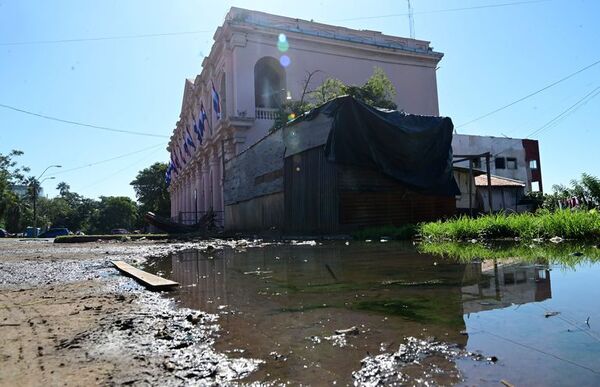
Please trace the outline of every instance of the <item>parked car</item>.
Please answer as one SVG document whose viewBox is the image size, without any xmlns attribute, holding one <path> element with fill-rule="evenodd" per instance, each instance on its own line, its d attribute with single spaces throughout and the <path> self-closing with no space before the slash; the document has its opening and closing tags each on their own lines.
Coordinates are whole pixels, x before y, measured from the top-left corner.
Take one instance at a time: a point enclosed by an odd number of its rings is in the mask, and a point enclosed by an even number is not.
<svg viewBox="0 0 600 387">
<path fill-rule="evenodd" d="M 123 234 L 127 234 L 131 233 L 127 230 L 122 228 L 116 228 L 118 229 L 113 229 L 111 230 L 111 234 L 116 235 Z"/>
<path fill-rule="evenodd" d="M 72 233 L 66 228 L 52 228 L 41 234 L 37 237 L 44 238 L 54 238 L 58 236 L 68 235 Z"/>
<path fill-rule="evenodd" d="M 3 229 L 0 229 L 0 238 L 5 238 L 9 236 L 9 235 L 7 231 Z"/>
</svg>

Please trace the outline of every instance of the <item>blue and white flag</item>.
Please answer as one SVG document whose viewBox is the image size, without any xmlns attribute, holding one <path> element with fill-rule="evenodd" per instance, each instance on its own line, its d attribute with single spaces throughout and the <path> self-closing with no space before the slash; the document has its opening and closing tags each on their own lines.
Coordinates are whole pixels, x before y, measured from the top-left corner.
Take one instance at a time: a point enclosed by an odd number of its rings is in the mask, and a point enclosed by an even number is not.
<svg viewBox="0 0 600 387">
<path fill-rule="evenodd" d="M 216 114 L 217 119 L 221 119 L 221 107 L 219 94 L 217 92 L 213 82 L 211 80 L 212 89 L 212 93 L 213 107 L 214 111 Z"/>
<path fill-rule="evenodd" d="M 173 164 L 171 160 L 167 168 L 165 176 L 165 182 L 167 187 L 169 187 L 171 182 L 171 174 L 173 170 Z"/>
<path fill-rule="evenodd" d="M 186 143 L 190 146 L 195 150 L 197 149 L 192 137 L 189 130 L 189 126 L 186 126 L 186 131 L 187 135 L 186 139 Z"/>
<path fill-rule="evenodd" d="M 189 150 L 187 141 L 184 139 L 183 144 L 184 152 L 188 155 L 186 156 L 190 157 L 192 156 Z"/>
<path fill-rule="evenodd" d="M 171 163 L 173 170 L 177 173 L 179 173 L 179 168 L 181 168 L 181 166 L 177 157 L 177 156 L 174 151 L 171 154 Z"/>
<path fill-rule="evenodd" d="M 178 148 L 179 156 L 181 159 L 184 165 L 188 162 L 187 161 L 183 155 L 183 153 L 181 149 L 181 145 L 179 145 Z"/>
</svg>

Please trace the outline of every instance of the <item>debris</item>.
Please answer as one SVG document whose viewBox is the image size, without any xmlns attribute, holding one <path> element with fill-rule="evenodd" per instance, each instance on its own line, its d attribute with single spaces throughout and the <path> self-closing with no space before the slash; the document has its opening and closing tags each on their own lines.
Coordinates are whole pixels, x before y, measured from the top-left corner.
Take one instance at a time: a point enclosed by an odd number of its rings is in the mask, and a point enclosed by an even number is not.
<svg viewBox="0 0 600 387">
<path fill-rule="evenodd" d="M 356 326 L 352 326 L 352 327 L 345 329 L 335 330 L 335 334 L 338 335 L 357 335 L 361 332 L 359 330 Z"/>
<path fill-rule="evenodd" d="M 554 311 L 548 311 L 547 313 L 546 311 L 544 317 L 547 318 L 555 316 L 560 314 L 560 312 Z"/>
<path fill-rule="evenodd" d="M 509 387 L 514 387 L 514 385 L 507 381 L 503 379 L 500 381 L 504 386 Z"/>
<path fill-rule="evenodd" d="M 565 240 L 561 237 L 557 236 L 550 238 L 550 242 L 555 243 L 560 243 L 564 241 Z"/>
</svg>

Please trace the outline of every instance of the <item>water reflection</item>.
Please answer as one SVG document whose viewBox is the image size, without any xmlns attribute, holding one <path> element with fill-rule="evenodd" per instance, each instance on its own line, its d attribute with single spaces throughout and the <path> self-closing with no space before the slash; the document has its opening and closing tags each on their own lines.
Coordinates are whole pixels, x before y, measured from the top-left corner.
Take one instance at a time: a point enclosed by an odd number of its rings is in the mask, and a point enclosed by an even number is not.
<svg viewBox="0 0 600 387">
<path fill-rule="evenodd" d="M 552 297 L 550 274 L 550 267 L 546 264 L 531 264 L 498 262 L 494 260 L 468 264 L 464 282 L 468 285 L 462 286 L 462 296 L 464 313 L 467 314 L 533 302 L 540 302 Z"/>
<path fill-rule="evenodd" d="M 222 335 L 217 348 L 224 351 L 240 350 L 246 355 L 267 360 L 266 365 L 249 380 L 275 380 L 309 384 L 352 383 L 351 373 L 360 368 L 360 362 L 366 355 L 396 350 L 405 337 L 435 337 L 487 355 L 496 355 L 501 359 L 497 365 L 452 363 L 439 359 L 440 373 L 428 377 L 437 384 L 457 384 L 457 366 L 468 383 L 496 385 L 508 370 L 519 370 L 519 374 L 510 381 L 514 383 L 535 382 L 535 367 L 543 369 L 548 364 L 546 352 L 570 357 L 583 350 L 598 356 L 600 340 L 563 335 L 577 326 L 564 327 L 568 308 L 562 303 L 557 304 L 563 312 L 558 318 L 545 318 L 544 313 L 552 308 L 555 271 L 547 264 L 520 263 L 516 260 L 489 261 L 462 263 L 428 254 L 417 253 L 412 246 L 392 243 L 354 245 L 334 244 L 315 246 L 278 245 L 238 252 L 231 250 L 208 253 L 189 251 L 176 254 L 156 263 L 152 270 L 167 273 L 183 286 L 172 295 L 185 306 L 221 314 Z M 347 338 L 346 347 L 328 339 L 336 330 L 357 326 L 361 334 Z M 576 379 L 585 384 L 599 376 L 593 372 L 579 373 Z M 548 372 L 543 382 L 566 381 L 559 372 Z M 583 362 L 591 369 L 597 366 L 594 356 L 585 355 Z M 568 365 L 575 374 L 579 367 L 554 358 L 557 367 Z M 528 361 L 528 367 L 523 367 L 512 356 L 515 352 Z M 558 349 L 539 344 L 543 339 L 546 343 L 558 340 Z M 539 335 L 557 335 L 556 330 L 561 334 L 550 339 Z M 424 377 L 415 369 L 414 379 Z M 569 294 L 568 287 L 561 286 L 562 293 Z M 600 319 L 596 307 L 591 315 Z M 589 294 L 600 294 L 596 286 Z M 542 350 L 526 349 L 523 345 Z M 573 338 L 581 340 L 573 345 Z"/>
</svg>

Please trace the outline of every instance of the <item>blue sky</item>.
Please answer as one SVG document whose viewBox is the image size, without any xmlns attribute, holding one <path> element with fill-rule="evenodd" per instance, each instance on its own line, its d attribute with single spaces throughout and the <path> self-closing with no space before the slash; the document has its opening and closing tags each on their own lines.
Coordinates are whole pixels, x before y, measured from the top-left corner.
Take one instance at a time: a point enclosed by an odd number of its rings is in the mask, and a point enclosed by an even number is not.
<svg viewBox="0 0 600 387">
<path fill-rule="evenodd" d="M 377 30 L 391 35 L 409 36 L 409 28 L 404 1 L 190 1 L 131 0 L 127 1 L 0 0 L 0 103 L 43 114 L 113 128 L 169 136 L 178 118 L 185 79 L 200 73 L 203 56 L 211 50 L 213 31 L 222 23 L 229 6 L 236 6 L 355 28 Z M 539 89 L 575 71 L 599 60 L 600 2 L 591 0 L 551 0 L 488 8 L 439 12 L 432 11 L 513 3 L 519 0 L 413 0 L 416 38 L 431 41 L 434 49 L 445 54 L 438 71 L 438 89 L 441 114 L 452 118 L 460 133 L 523 137 L 541 127 L 600 86 L 600 64 L 516 105 L 467 126 L 460 125 Z M 155 162 L 167 160 L 166 138 L 136 136 L 58 123 L 0 108 L 0 154 L 18 148 L 26 153 L 20 159 L 37 177 L 49 164 L 63 165 L 55 179 L 43 183 L 46 194 L 56 195 L 55 184 L 64 180 L 75 191 L 89 197 L 104 195 L 135 195 L 129 184 L 139 170 Z M 600 141 L 597 119 L 600 97 L 595 97 L 564 116 L 555 124 L 531 137 L 540 140 L 542 172 L 546 191 L 555 183 L 565 183 L 585 172 L 600 176 L 600 165 L 597 154 Z M 38 44 L 13 44 L 23 42 L 108 37 L 194 31 L 209 32 L 155 37 Z M 89 167 L 84 166 L 129 153 L 129 156 Z M 390 15 L 395 16 L 357 20 L 344 19 Z"/>
</svg>

